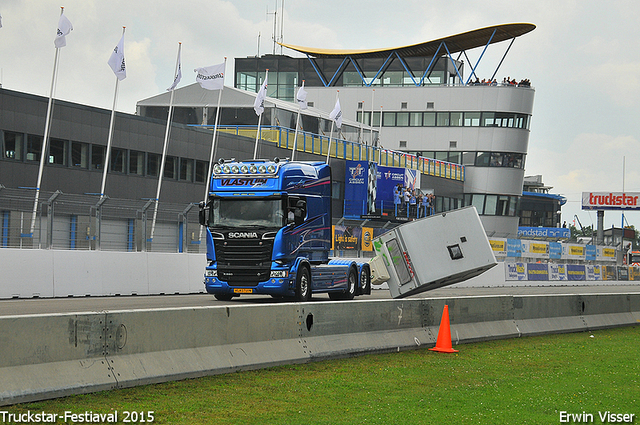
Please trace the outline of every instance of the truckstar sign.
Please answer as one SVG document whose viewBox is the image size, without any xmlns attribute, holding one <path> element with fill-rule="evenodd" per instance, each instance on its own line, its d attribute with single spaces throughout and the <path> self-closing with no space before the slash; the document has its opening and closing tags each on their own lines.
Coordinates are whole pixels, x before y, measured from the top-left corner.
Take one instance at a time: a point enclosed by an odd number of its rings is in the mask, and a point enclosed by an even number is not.
<svg viewBox="0 0 640 425">
<path fill-rule="evenodd" d="M 639 200 L 640 196 L 640 192 L 582 192 L 582 210 L 623 210 L 640 209 L 640 205 Z"/>
</svg>

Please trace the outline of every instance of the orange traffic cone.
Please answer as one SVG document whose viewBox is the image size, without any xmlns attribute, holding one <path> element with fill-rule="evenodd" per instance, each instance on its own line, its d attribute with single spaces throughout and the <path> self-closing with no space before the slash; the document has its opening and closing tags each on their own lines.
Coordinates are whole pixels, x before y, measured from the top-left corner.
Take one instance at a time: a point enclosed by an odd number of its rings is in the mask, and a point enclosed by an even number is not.
<svg viewBox="0 0 640 425">
<path fill-rule="evenodd" d="M 434 351 L 440 352 L 451 353 L 458 352 L 458 350 L 453 349 L 452 346 L 449 320 L 448 305 L 445 305 L 444 308 L 440 326 L 436 344 L 435 348 L 429 348 L 429 350 Z"/>
</svg>

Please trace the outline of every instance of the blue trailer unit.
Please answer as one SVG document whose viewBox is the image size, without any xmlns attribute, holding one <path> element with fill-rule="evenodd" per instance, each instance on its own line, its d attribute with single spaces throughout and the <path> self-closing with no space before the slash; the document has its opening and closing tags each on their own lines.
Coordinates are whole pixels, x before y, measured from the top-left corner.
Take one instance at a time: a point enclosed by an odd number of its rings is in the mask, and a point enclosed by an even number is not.
<svg viewBox="0 0 640 425">
<path fill-rule="evenodd" d="M 207 292 L 224 301 L 243 294 L 266 294 L 276 297 L 294 297 L 302 302 L 310 299 L 312 293 L 327 292 L 332 299 L 350 299 L 370 288 L 368 273 L 363 281 L 362 264 L 355 261 L 334 261 L 328 258 L 331 247 L 331 168 L 322 162 L 257 161 L 240 162 L 220 160 L 213 168 L 208 200 L 200 205 L 200 223 L 206 227 L 208 265 L 206 266 L 204 282 Z"/>
</svg>

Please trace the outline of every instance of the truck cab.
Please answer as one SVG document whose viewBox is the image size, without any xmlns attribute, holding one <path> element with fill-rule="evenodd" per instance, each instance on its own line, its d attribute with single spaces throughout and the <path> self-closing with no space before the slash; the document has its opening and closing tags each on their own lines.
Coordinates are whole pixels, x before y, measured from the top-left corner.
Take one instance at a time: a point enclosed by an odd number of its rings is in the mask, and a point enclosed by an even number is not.
<svg viewBox="0 0 640 425">
<path fill-rule="evenodd" d="M 276 160 L 258 160 L 241 162 L 220 160 L 213 168 L 207 201 L 200 204 L 200 224 L 206 227 L 207 263 L 204 282 L 207 292 L 224 301 L 243 294 L 267 294 L 276 298 L 293 297 L 302 301 L 308 300 L 313 292 L 328 292 L 332 298 L 348 298 L 362 291 L 361 274 L 363 264 L 332 264 L 328 254 L 331 249 L 331 168 L 323 162 L 292 162 Z"/>
</svg>

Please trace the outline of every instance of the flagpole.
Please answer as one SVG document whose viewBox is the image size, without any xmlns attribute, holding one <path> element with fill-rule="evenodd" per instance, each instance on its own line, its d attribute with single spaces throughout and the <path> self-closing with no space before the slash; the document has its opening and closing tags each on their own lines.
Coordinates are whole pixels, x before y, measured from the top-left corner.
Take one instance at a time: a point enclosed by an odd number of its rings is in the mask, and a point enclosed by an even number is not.
<svg viewBox="0 0 640 425">
<path fill-rule="evenodd" d="M 364 129 L 364 106 L 365 102 L 363 99 L 362 103 L 363 107 L 362 108 L 361 120 L 360 125 L 360 135 L 359 140 L 360 138 L 360 143 L 365 145 L 366 147 L 366 144 L 363 137 L 364 137 L 363 133 Z"/>
<path fill-rule="evenodd" d="M 372 89 L 372 105 L 370 121 L 370 135 L 371 143 L 372 147 L 375 147 L 373 136 L 373 125 L 374 105 L 374 101 L 375 89 Z M 364 107 L 363 110 L 364 112 Z"/>
<path fill-rule="evenodd" d="M 326 163 L 328 166 L 329 162 L 329 161 L 331 146 L 333 135 L 335 120 L 331 118 L 332 124 L 330 135 L 328 150 L 327 154 Z M 336 94 L 336 102 L 338 101 L 339 91 L 339 89 Z"/>
<path fill-rule="evenodd" d="M 292 153 L 291 161 L 294 161 L 296 149 L 297 147 L 297 138 L 298 134 L 299 122 L 302 108 L 299 101 L 298 103 L 298 111 L 297 115 L 296 126 L 294 136 L 293 146 Z M 305 79 L 304 81 L 303 79 L 303 87 L 304 85 Z"/>
<path fill-rule="evenodd" d="M 258 125 L 254 150 L 254 154 L 253 159 L 255 160 L 257 156 L 258 142 L 260 137 L 261 127 L 261 118 L 264 111 L 259 114 Z M 267 80 L 268 74 L 268 69 L 266 69 L 265 77 L 265 81 Z M 266 97 L 266 92 L 265 95 Z"/>
<path fill-rule="evenodd" d="M 50 89 L 50 95 L 48 100 L 48 104 L 45 122 L 45 127 L 41 151 L 41 155 L 36 187 L 35 188 L 36 192 L 33 206 L 29 237 L 33 237 L 37 212 L 39 198 L 45 159 L 46 155 L 46 151 L 49 134 L 51 116 L 53 92 L 59 58 L 59 47 L 56 47 L 54 60 L 54 64 Z M 60 15 L 62 15 L 65 7 L 61 7 Z"/>
<path fill-rule="evenodd" d="M 115 109 L 117 100 L 118 88 L 120 79 L 116 75 L 116 80 L 114 96 L 111 114 L 109 131 L 104 166 L 103 175 L 101 187 L 100 191 L 100 195 L 101 199 L 105 196 L 105 191 L 106 179 L 109 166 L 110 157 L 113 134 L 115 115 Z M 122 34 L 124 37 L 125 29 L 126 29 L 123 25 L 123 30 Z"/>
<path fill-rule="evenodd" d="M 171 90 L 170 100 L 167 123 L 165 133 L 161 163 L 155 201 L 155 205 L 150 236 L 150 240 L 152 240 L 154 235 L 155 227 L 157 216 L 159 199 L 164 172 L 166 156 L 170 131 L 175 88 L 174 86 Z M 174 75 L 177 77 L 180 64 L 181 42 L 179 46 Z"/>
<path fill-rule="evenodd" d="M 211 148 L 209 165 L 208 169 L 207 178 L 205 181 L 205 189 L 204 200 L 205 206 L 208 199 L 209 189 L 211 182 L 213 163 L 215 157 L 216 145 L 216 137 L 220 111 L 221 99 L 223 88 L 219 90 L 218 102 L 217 104 L 216 115 L 214 123 L 214 130 L 212 140 L 212 144 Z M 203 231 L 203 226 L 200 226 L 199 240 L 201 240 Z M 225 68 L 225 74 L 226 72 L 226 65 L 227 57 L 224 58 Z M 224 88 L 224 81 L 223 86 Z"/>
<path fill-rule="evenodd" d="M 380 143 L 380 135 L 382 124 L 383 106 L 381 104 L 379 126 L 378 141 L 377 146 L 378 144 L 379 152 L 379 162 L 377 163 L 381 163 L 381 153 L 382 147 Z"/>
<path fill-rule="evenodd" d="M 332 125 L 331 129 L 329 142 L 327 156 L 326 160 L 326 164 L 329 164 L 329 160 L 331 145 L 332 140 L 333 136 L 334 126 L 335 124 L 333 120 L 332 121 Z"/>
</svg>

